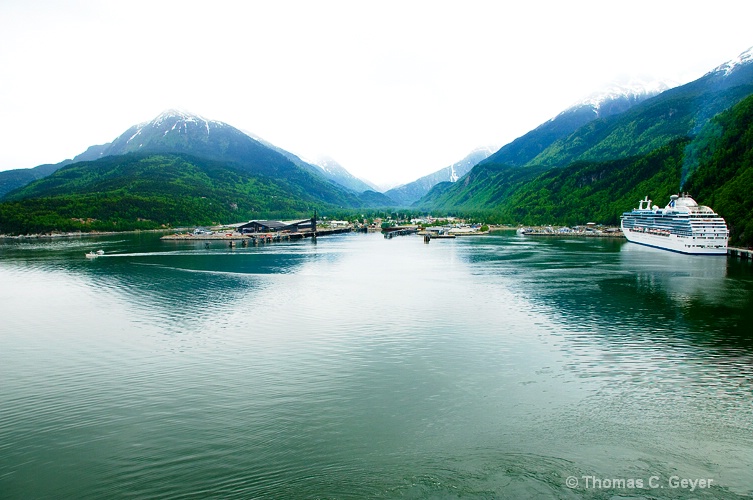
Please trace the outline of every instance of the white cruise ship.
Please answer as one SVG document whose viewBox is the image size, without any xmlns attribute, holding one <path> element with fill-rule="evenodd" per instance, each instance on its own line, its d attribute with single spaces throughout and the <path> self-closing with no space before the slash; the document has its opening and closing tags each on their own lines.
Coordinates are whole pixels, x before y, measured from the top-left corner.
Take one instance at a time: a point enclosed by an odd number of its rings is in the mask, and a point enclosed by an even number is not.
<svg viewBox="0 0 753 500">
<path fill-rule="evenodd" d="M 663 209 L 651 205 L 652 201 L 647 198 L 639 201 L 639 207 L 621 215 L 621 228 L 628 241 L 654 247 L 687 254 L 722 255 L 727 253 L 729 233 L 725 220 L 707 206 L 700 205 L 690 197 L 684 194 L 671 196 L 669 204 Z"/>
</svg>

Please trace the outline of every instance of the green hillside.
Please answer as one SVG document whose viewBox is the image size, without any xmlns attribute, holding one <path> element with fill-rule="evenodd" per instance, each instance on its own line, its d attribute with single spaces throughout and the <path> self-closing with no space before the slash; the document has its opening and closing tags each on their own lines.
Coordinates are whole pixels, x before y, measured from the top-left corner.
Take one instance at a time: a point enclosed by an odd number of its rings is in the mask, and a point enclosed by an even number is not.
<svg viewBox="0 0 753 500">
<path fill-rule="evenodd" d="M 666 91 L 652 98 L 642 101 L 623 112 L 591 120 L 575 112 L 564 113 L 505 146 L 476 167 L 499 166 L 540 167 L 552 168 L 565 167 L 576 162 L 597 162 L 613 160 L 647 154 L 675 140 L 696 136 L 714 116 L 730 108 L 753 93 L 753 64 L 737 66 L 733 72 L 713 71 L 693 82 Z M 484 200 L 476 200 L 476 205 L 484 205 Z"/>
<path fill-rule="evenodd" d="M 438 186 L 422 200 L 422 206 L 486 217 L 488 221 L 517 224 L 580 224 L 591 221 L 607 224 L 618 224 L 620 215 L 636 206 L 639 199 L 647 196 L 661 207 L 683 186 L 699 203 L 709 205 L 725 218 L 730 228 L 732 245 L 753 246 L 753 105 L 752 95 L 732 108 L 710 120 L 693 139 L 687 137 L 676 139 L 648 153 L 610 161 L 593 162 L 579 161 L 562 168 L 479 165 L 457 184 Z"/>
<path fill-rule="evenodd" d="M 607 162 L 579 162 L 562 169 L 549 169 L 530 182 L 521 185 L 496 208 L 495 213 L 504 220 L 527 224 L 547 224 L 554 223 L 572 225 L 593 221 L 606 224 L 618 225 L 620 215 L 638 205 L 637 201 L 647 195 L 660 205 L 669 200 L 670 195 L 677 192 L 681 177 L 683 152 L 688 140 L 677 140 L 648 154 Z"/>
<path fill-rule="evenodd" d="M 501 204 L 512 194 L 546 170 L 540 167 L 523 168 L 496 164 L 480 164 L 459 181 L 455 183 L 446 182 L 438 184 L 424 197 L 420 200 L 416 206 L 426 210 L 455 211 L 460 210 L 465 212 L 473 210 L 483 210 L 495 207 Z"/>
<path fill-rule="evenodd" d="M 0 200 L 8 193 L 26 185 L 33 181 L 44 177 L 50 174 L 68 162 L 62 162 L 59 164 L 48 164 L 42 165 L 32 168 L 18 169 L 14 169 L 0 172 Z"/>
<path fill-rule="evenodd" d="M 252 175 L 277 179 L 279 184 L 291 188 L 290 195 L 301 196 L 307 193 L 320 201 L 340 206 L 359 207 L 371 200 L 382 206 L 386 199 L 377 200 L 372 196 L 359 197 L 356 192 L 343 185 L 356 184 L 358 180 L 341 167 L 330 166 L 330 172 L 326 172 L 321 168 L 304 162 L 295 155 L 249 135 L 225 123 L 174 110 L 167 110 L 151 121 L 132 126 L 111 143 L 92 146 L 72 160 L 68 160 L 52 165 L 44 165 L 30 169 L 18 169 L 0 173 L 0 199 L 28 184 L 51 174 L 66 165 L 133 153 L 144 154 L 186 154 L 190 156 L 223 163 L 229 167 L 243 170 Z M 24 191 L 23 196 L 30 197 L 39 195 L 34 191 Z"/>
<path fill-rule="evenodd" d="M 8 195 L 0 207 L 0 233 L 19 234 L 42 232 L 53 230 L 120 230 L 156 228 L 166 226 L 224 223 L 267 217 L 287 218 L 309 215 L 314 208 L 322 210 L 344 206 L 357 206 L 361 203 L 355 196 L 342 190 L 333 191 L 342 197 L 334 196 L 329 183 L 300 170 L 294 172 L 308 179 L 280 178 L 251 173 L 245 167 L 179 154 L 129 154 L 121 156 L 109 156 L 96 161 L 75 163 Z"/>
<path fill-rule="evenodd" d="M 668 91 L 635 107 L 620 115 L 593 121 L 566 138 L 558 140 L 529 162 L 529 165 L 564 166 L 576 161 L 597 161 L 615 159 L 647 153 L 666 144 L 670 141 L 691 135 L 700 128 L 714 115 L 728 108 L 753 92 L 753 85 L 743 85 L 715 92 L 699 92 L 695 86 L 691 85 Z"/>
<path fill-rule="evenodd" d="M 714 118 L 699 138 L 694 159 L 699 165 L 690 174 L 683 188 L 694 195 L 698 201 L 711 206 L 726 219 L 732 235 L 731 244 L 753 246 L 753 95 L 730 110 Z"/>
</svg>

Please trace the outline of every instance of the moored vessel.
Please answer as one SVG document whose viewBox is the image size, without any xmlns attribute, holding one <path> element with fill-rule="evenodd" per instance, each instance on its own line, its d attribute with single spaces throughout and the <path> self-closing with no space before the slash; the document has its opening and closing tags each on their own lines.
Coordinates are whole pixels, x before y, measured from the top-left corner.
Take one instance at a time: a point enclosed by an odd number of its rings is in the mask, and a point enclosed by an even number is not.
<svg viewBox="0 0 753 500">
<path fill-rule="evenodd" d="M 670 201 L 664 209 L 651 205 L 652 201 L 647 198 L 639 201 L 639 207 L 621 215 L 621 228 L 626 238 L 631 242 L 686 254 L 707 255 L 726 255 L 728 243 L 729 233 L 725 220 L 708 206 L 700 205 L 692 198 L 686 194 L 670 196 Z"/>
</svg>

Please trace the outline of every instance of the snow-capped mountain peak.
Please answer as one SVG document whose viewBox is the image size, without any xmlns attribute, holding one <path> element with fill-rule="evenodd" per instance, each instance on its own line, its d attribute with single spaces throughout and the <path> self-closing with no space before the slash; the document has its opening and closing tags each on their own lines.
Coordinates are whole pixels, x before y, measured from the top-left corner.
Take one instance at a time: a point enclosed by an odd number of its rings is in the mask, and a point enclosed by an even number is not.
<svg viewBox="0 0 753 500">
<path fill-rule="evenodd" d="M 710 73 L 723 73 L 727 75 L 734 71 L 739 67 L 746 64 L 753 62 L 753 47 L 752 47 L 740 54 L 738 57 L 726 62 L 712 70 Z"/>
<path fill-rule="evenodd" d="M 329 174 L 333 175 L 337 175 L 342 174 L 343 168 L 337 161 L 332 158 L 328 156 L 319 156 L 313 163 Z M 353 174 L 347 173 L 347 175 L 352 177 Z"/>
<path fill-rule="evenodd" d="M 138 124 L 132 129 L 133 133 L 126 141 L 126 145 L 142 136 L 150 129 L 153 134 L 155 130 L 159 130 L 163 137 L 171 133 L 188 133 L 189 129 L 196 130 L 202 133 L 210 134 L 210 130 L 228 127 L 228 125 L 222 122 L 214 120 L 209 120 L 198 115 L 181 110 L 175 109 L 168 109 L 159 114 L 157 117 L 149 121 Z"/>
<path fill-rule="evenodd" d="M 164 111 L 154 119 L 146 123 L 155 128 L 159 128 L 165 123 L 172 123 L 174 124 L 179 122 L 203 125 L 203 127 L 209 131 L 209 127 L 214 128 L 228 126 L 223 122 L 214 120 L 210 120 L 198 115 L 178 109 L 171 109 Z"/>
<path fill-rule="evenodd" d="M 319 156 L 312 164 L 320 170 L 329 179 L 343 186 L 356 192 L 361 192 L 369 190 L 377 190 L 378 188 L 371 183 L 355 176 L 348 171 L 334 159 L 328 156 Z"/>
<path fill-rule="evenodd" d="M 598 114 L 601 109 L 606 103 L 611 103 L 620 100 L 626 100 L 636 102 L 659 94 L 677 85 L 676 83 L 667 81 L 648 81 L 636 79 L 632 79 L 624 82 L 615 82 L 592 94 L 574 104 L 571 108 L 586 106 L 592 107 Z"/>
</svg>

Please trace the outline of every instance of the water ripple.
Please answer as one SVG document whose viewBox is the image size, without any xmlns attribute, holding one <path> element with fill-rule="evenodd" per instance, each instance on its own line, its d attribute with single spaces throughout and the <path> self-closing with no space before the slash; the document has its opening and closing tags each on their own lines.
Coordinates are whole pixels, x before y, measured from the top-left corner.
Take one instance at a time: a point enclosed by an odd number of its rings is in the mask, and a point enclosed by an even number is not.
<svg viewBox="0 0 753 500">
<path fill-rule="evenodd" d="M 731 498 L 752 493 L 747 469 L 753 448 L 753 346 L 745 332 L 753 306 L 753 281 L 744 268 L 635 252 L 617 242 L 535 240 L 508 236 L 424 243 L 409 237 L 386 240 L 374 234 L 244 249 L 165 244 L 143 235 L 137 237 L 3 246 L 0 271 L 3 324 L 0 343 L 0 486 L 5 497 L 194 497 L 433 498 L 617 497 L 635 494 L 672 499 L 688 493 L 670 489 L 633 492 L 566 487 L 567 477 L 713 477 L 719 486 L 699 493 L 699 497 Z M 107 248 L 103 258 L 85 260 L 82 249 Z"/>
</svg>

